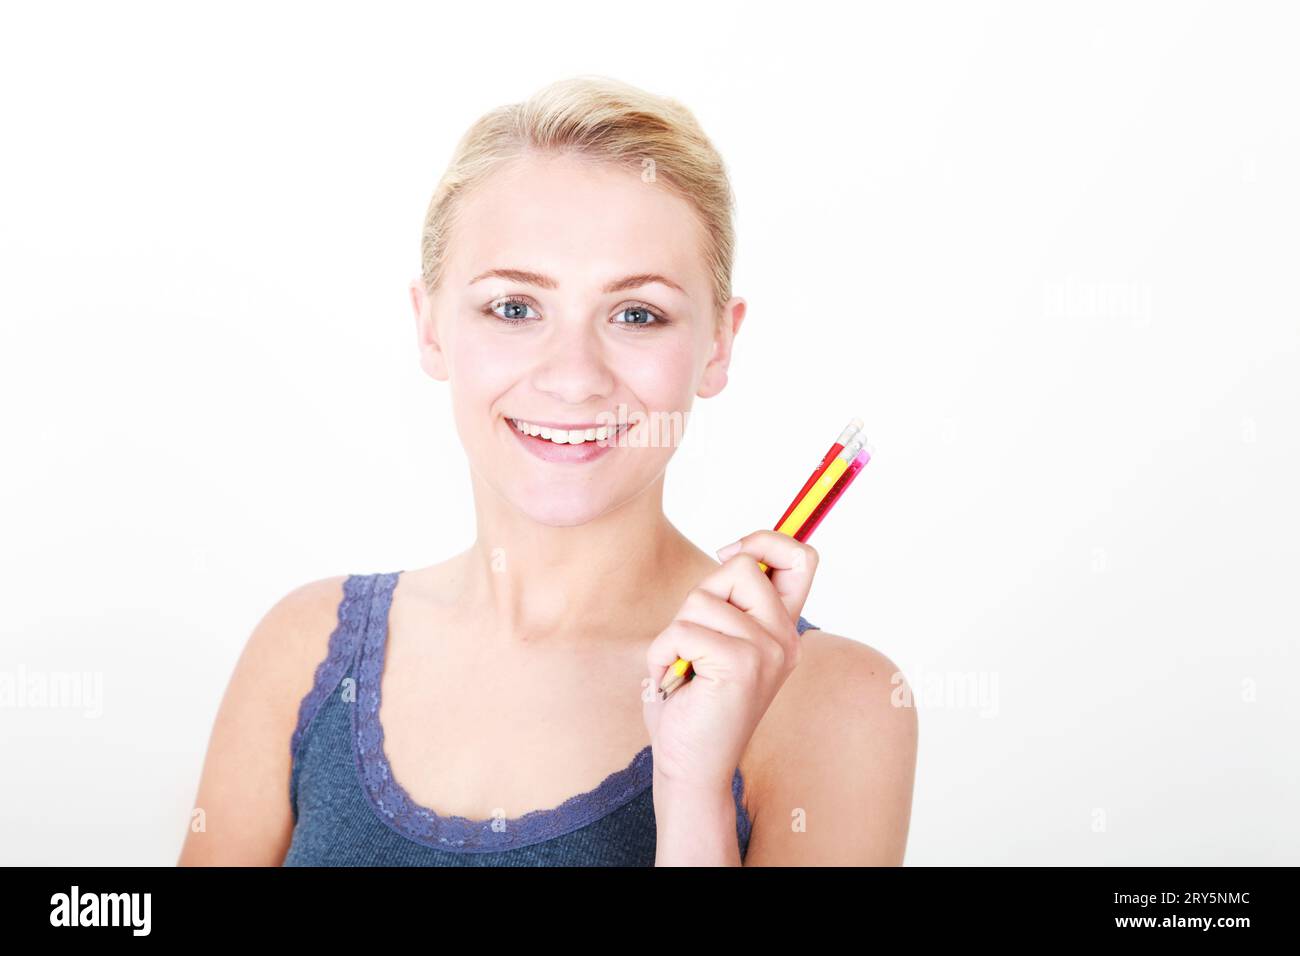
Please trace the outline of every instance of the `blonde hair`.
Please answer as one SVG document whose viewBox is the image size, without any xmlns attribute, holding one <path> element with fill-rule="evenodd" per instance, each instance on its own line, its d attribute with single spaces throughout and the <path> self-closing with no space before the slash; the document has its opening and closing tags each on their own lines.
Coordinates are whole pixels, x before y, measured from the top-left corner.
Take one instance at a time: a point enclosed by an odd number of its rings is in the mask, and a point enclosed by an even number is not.
<svg viewBox="0 0 1300 956">
<path fill-rule="evenodd" d="M 421 246 L 422 280 L 431 293 L 440 281 L 451 231 L 462 198 L 501 164 L 530 152 L 571 153 L 621 166 L 637 172 L 644 181 L 661 181 L 693 206 L 705 230 L 704 252 L 713 287 L 715 313 L 719 319 L 730 296 L 734 251 L 734 198 L 723 161 L 691 112 L 678 101 L 649 93 L 616 79 L 592 74 L 555 81 L 522 102 L 495 108 L 476 121 L 457 144 L 448 167 L 438 183 L 424 218 Z"/>
</svg>

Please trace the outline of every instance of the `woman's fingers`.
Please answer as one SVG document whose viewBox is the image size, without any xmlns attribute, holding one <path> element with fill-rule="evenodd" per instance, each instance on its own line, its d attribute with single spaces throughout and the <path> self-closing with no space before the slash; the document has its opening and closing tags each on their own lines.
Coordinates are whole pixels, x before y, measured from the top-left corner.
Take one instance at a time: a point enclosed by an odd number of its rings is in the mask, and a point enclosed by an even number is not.
<svg viewBox="0 0 1300 956">
<path fill-rule="evenodd" d="M 646 662 L 654 687 L 658 687 L 668 669 L 679 657 L 690 663 L 696 679 L 717 680 L 739 679 L 747 683 L 756 678 L 767 667 L 781 667 L 787 660 L 784 648 L 746 614 L 719 598 L 705 592 L 693 592 L 688 601 L 690 618 L 679 617 L 661 631 L 646 650 Z M 701 623 L 701 617 L 713 623 Z"/>
<path fill-rule="evenodd" d="M 674 620 L 651 644 L 647 652 L 648 668 L 656 681 L 661 680 L 666 669 L 679 658 L 691 661 L 693 670 L 699 675 L 720 676 L 739 659 L 742 664 L 768 664 L 779 667 L 790 661 L 797 662 L 799 653 L 797 631 L 784 616 L 784 609 L 775 601 L 777 620 L 774 632 L 754 616 L 708 590 L 697 587 L 688 594 Z"/>
<path fill-rule="evenodd" d="M 659 688 L 668 669 L 679 657 L 691 661 L 697 677 L 702 674 L 712 680 L 718 673 L 717 663 L 726 660 L 728 646 L 734 639 L 726 634 L 692 621 L 683 620 L 679 618 L 671 622 L 651 643 L 647 651 L 647 664 L 652 681 L 651 688 Z"/>
<path fill-rule="evenodd" d="M 817 553 L 808 545 L 776 531 L 757 531 L 718 553 L 724 564 L 712 571 L 688 595 L 674 620 L 647 649 L 647 665 L 656 683 L 679 657 L 691 662 L 697 675 L 721 674 L 727 665 L 796 664 L 801 651 L 796 622 L 806 601 L 817 564 Z M 736 648 L 735 638 L 747 642 L 748 647 Z M 766 574 L 759 566 L 760 561 L 770 569 Z"/>
<path fill-rule="evenodd" d="M 768 530 L 760 530 L 746 536 L 716 553 L 724 564 L 735 555 L 743 554 L 767 565 L 771 569 L 767 576 L 780 599 L 785 606 L 792 622 L 797 620 L 805 604 L 819 560 L 817 552 L 809 545 L 779 532 Z"/>
<path fill-rule="evenodd" d="M 744 552 L 734 555 L 703 579 L 696 587 L 696 591 L 712 598 L 712 602 L 701 602 L 702 611 L 710 616 L 721 615 L 724 621 L 748 619 L 783 647 L 787 653 L 797 653 L 798 636 L 793 617 L 775 589 L 773 584 L 759 567 L 757 560 Z M 718 627 L 720 631 L 745 636 L 729 627 Z M 736 619 L 723 608 L 728 608 L 742 616 Z"/>
</svg>

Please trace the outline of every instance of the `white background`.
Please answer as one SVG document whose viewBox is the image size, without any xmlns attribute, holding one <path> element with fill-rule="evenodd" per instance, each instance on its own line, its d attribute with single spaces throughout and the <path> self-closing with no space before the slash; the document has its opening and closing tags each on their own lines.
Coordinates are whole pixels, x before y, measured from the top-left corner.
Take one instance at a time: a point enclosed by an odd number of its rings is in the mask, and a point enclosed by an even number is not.
<svg viewBox="0 0 1300 956">
<path fill-rule="evenodd" d="M 288 589 L 323 576 L 421 567 L 460 551 L 473 540 L 468 475 L 443 386 L 418 370 L 406 284 L 417 272 L 421 216 L 457 138 L 480 113 L 575 72 L 608 73 L 687 103 L 725 156 L 739 202 L 735 290 L 750 302 L 726 392 L 695 407 L 695 428 L 669 469 L 666 510 L 691 538 L 710 550 L 773 521 L 847 418 L 862 415 L 877 456 L 814 540 L 823 559 L 805 617 L 881 650 L 902 668 L 920 695 L 920 752 L 907 864 L 1268 864 L 1300 862 L 1297 677 L 1300 449 L 1300 227 L 1297 22 L 1285 4 L 542 4 L 485 4 L 7 4 L 0 16 L 0 392 L 3 430 L 0 672 L 101 674 L 102 716 L 74 708 L 1 707 L 0 855 L 5 863 L 172 864 L 183 839 L 209 731 L 230 671 L 254 623 Z M 986 692 L 975 701 L 945 694 L 966 678 Z"/>
</svg>

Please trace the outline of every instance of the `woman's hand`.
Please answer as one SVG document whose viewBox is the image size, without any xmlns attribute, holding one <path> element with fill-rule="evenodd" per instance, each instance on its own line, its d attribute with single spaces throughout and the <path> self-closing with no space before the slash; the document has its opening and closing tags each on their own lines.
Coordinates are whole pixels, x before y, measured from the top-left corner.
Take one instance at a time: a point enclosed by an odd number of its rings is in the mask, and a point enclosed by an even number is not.
<svg viewBox="0 0 1300 956">
<path fill-rule="evenodd" d="M 706 794 L 729 793 L 734 771 L 759 721 L 800 658 L 800 639 L 796 624 L 810 589 L 819 558 L 813 547 L 773 530 L 753 532 L 717 554 L 724 563 L 689 592 L 672 623 L 653 640 L 646 654 L 651 679 L 643 695 L 644 718 L 651 737 L 656 784 L 662 783 L 676 791 Z M 657 692 L 661 679 L 678 657 L 691 661 L 694 676 L 664 701 Z M 770 568 L 770 577 L 758 568 L 760 560 Z"/>
</svg>

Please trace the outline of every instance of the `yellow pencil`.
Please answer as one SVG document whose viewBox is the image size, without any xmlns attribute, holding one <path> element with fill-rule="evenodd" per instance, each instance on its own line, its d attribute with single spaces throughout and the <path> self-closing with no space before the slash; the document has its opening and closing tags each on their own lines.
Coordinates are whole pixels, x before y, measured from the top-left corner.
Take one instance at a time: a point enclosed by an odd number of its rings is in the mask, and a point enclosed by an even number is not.
<svg viewBox="0 0 1300 956">
<path fill-rule="evenodd" d="M 791 537 L 795 537 L 804 524 L 826 497 L 861 450 L 865 442 L 865 436 L 856 436 L 839 452 L 776 530 Z M 690 662 L 680 657 L 666 671 L 660 685 L 659 691 L 661 699 L 665 700 L 686 681 L 691 669 Z M 767 574 L 770 569 L 765 563 L 760 561 L 758 566 Z"/>
</svg>

